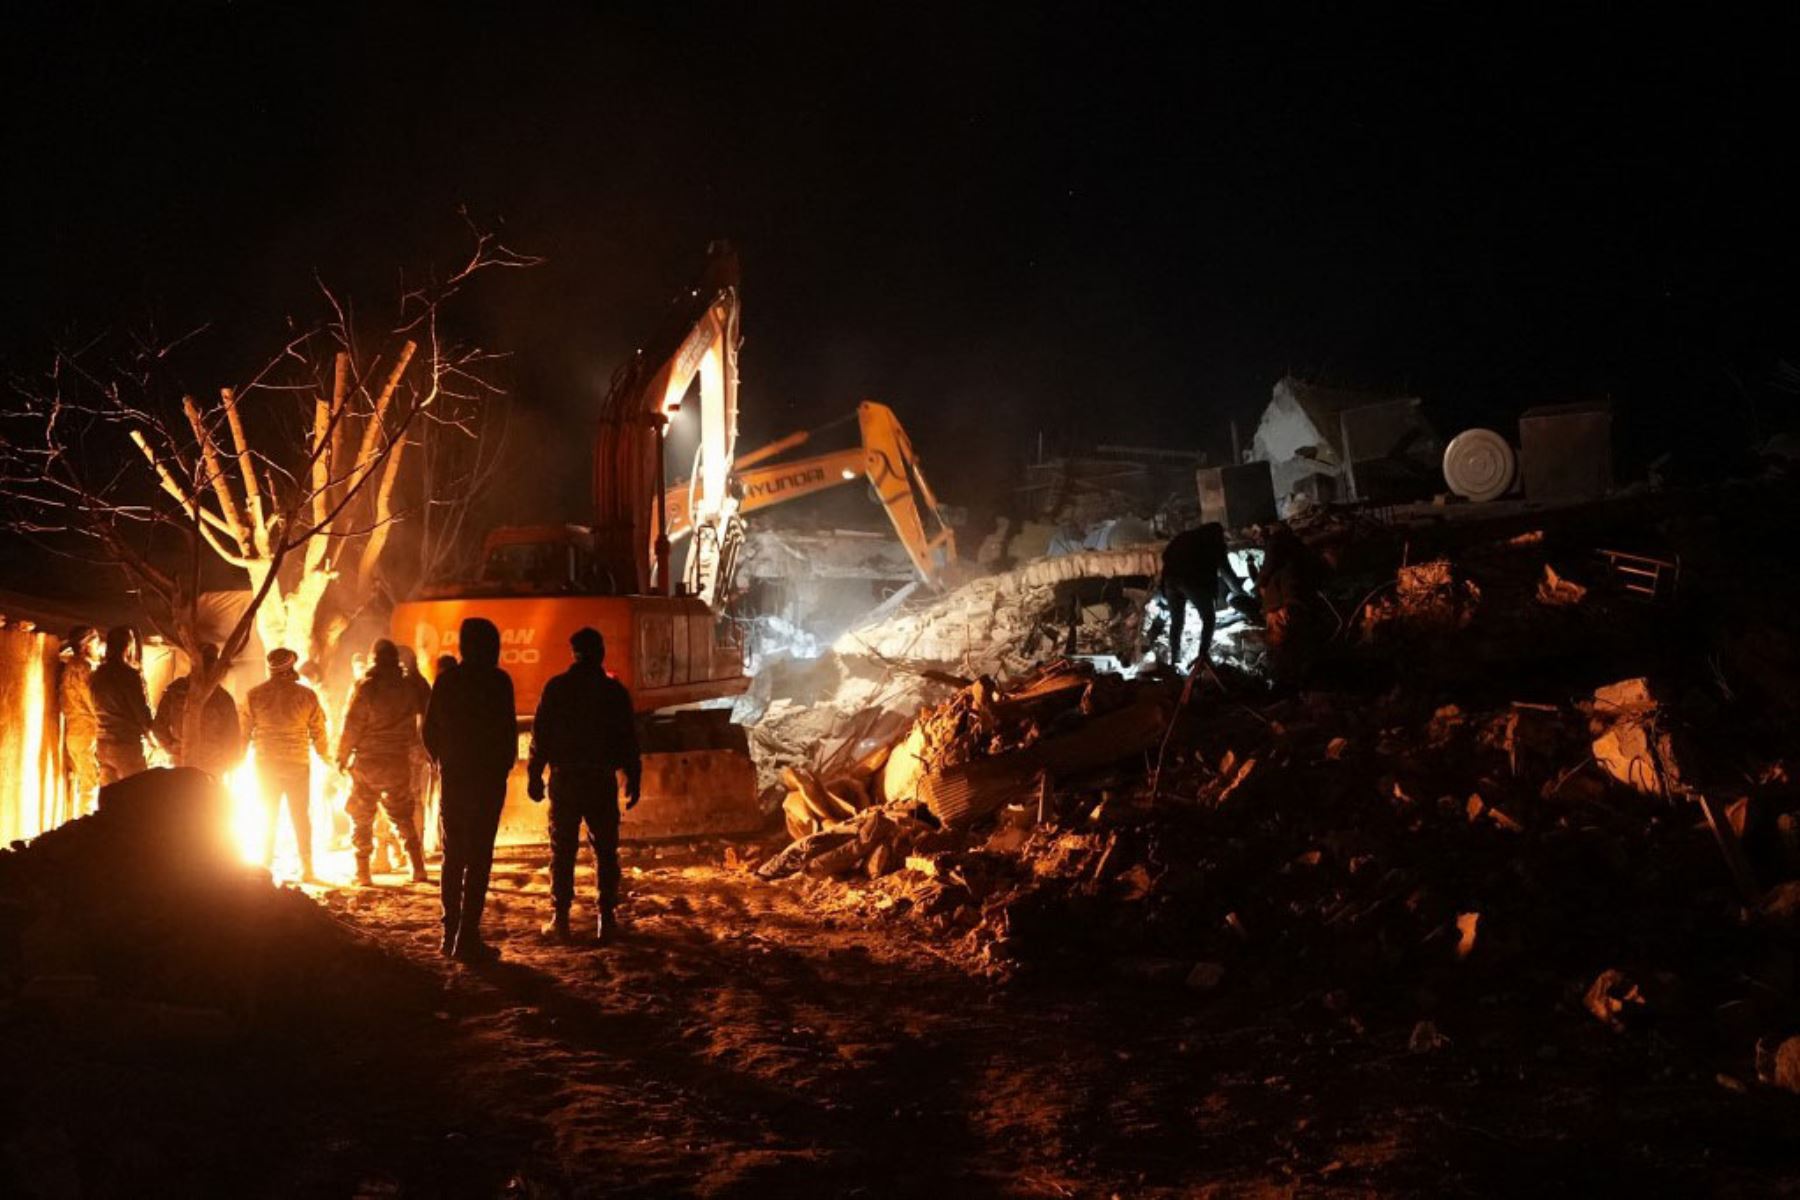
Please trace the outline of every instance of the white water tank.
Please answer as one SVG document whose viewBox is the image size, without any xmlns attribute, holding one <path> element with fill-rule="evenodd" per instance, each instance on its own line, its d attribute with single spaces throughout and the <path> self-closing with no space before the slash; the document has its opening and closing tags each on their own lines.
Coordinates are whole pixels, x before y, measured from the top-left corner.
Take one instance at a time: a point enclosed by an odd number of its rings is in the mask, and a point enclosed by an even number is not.
<svg viewBox="0 0 1800 1200">
<path fill-rule="evenodd" d="M 1443 459 L 1443 473 L 1447 484 L 1454 493 L 1474 502 L 1484 502 L 1497 499 L 1511 489 L 1517 473 L 1517 457 L 1512 447 L 1502 435 L 1489 429 L 1475 428 L 1460 433 L 1446 447 Z"/>
</svg>

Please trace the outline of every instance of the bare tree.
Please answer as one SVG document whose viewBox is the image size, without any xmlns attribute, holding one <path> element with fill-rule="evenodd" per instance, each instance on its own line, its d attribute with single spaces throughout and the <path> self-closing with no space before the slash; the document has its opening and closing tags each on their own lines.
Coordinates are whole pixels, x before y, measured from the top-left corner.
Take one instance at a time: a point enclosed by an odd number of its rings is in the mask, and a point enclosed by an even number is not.
<svg viewBox="0 0 1800 1200">
<path fill-rule="evenodd" d="M 58 352 L 47 374 L 12 382 L 13 401 L 0 416 L 0 489 L 14 530 L 86 543 L 91 558 L 115 565 L 142 597 L 149 615 L 187 655 L 193 669 L 182 744 L 195 745 L 204 704 L 255 628 L 266 647 L 285 646 L 324 663 L 355 614 L 381 594 L 384 555 L 395 524 L 435 504 L 453 513 L 492 472 L 491 454 L 430 454 L 433 464 L 466 461 L 464 473 L 410 489 L 420 498 L 411 511 L 401 505 L 403 474 L 426 464 L 417 444 L 491 435 L 499 390 L 491 378 L 492 354 L 448 337 L 442 324 L 447 307 L 479 273 L 536 264 L 476 230 L 470 256 L 453 270 L 401 289 L 395 317 L 372 336 L 331 290 L 320 285 L 326 315 L 310 327 L 296 327 L 249 378 L 203 399 L 181 386 L 172 365 L 182 343 L 133 338 L 120 345 L 104 340 Z M 222 642 L 219 668 L 201 669 L 201 601 L 210 558 L 244 573 L 250 598 Z"/>
</svg>

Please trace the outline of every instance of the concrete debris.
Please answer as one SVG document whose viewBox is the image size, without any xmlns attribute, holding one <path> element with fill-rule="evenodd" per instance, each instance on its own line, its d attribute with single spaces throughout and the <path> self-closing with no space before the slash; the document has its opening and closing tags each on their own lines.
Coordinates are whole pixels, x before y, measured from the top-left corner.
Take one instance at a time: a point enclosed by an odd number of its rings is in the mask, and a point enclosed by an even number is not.
<svg viewBox="0 0 1800 1200">
<path fill-rule="evenodd" d="M 1595 736 L 1591 744 L 1595 760 L 1611 777 L 1648 796 L 1668 796 L 1681 790 L 1682 784 L 1672 731 L 1658 720 L 1659 707 L 1647 679 L 1639 678 L 1617 682 L 1594 691 L 1592 722 Z"/>
<path fill-rule="evenodd" d="M 1591 1015 L 1616 1030 L 1624 1030 L 1626 1017 L 1633 1011 L 1644 1006 L 1645 1000 L 1636 983 L 1622 971 L 1609 967 L 1596 977 L 1584 995 L 1584 1005 Z"/>
<path fill-rule="evenodd" d="M 1800 1036 L 1784 1038 L 1778 1042 L 1761 1041 L 1756 1048 L 1756 1066 L 1758 1079 L 1764 1083 L 1791 1092 L 1800 1093 Z"/>
<path fill-rule="evenodd" d="M 1718 1011 L 1742 1056 L 1800 1001 L 1800 773 L 1790 747 L 1800 743 L 1800 657 L 1782 654 L 1778 615 L 1800 597 L 1800 579 L 1780 583 L 1785 603 L 1765 603 L 1722 548 L 1719 516 L 1661 552 L 1681 559 L 1688 586 L 1716 589 L 1692 610 L 1642 604 L 1597 575 L 1575 584 L 1572 565 L 1604 543 L 1661 546 L 1671 524 L 1625 536 L 1641 509 L 1621 505 L 1600 530 L 1545 517 L 1389 529 L 1329 509 L 1293 527 L 1322 566 L 1306 667 L 1279 684 L 1221 663 L 1189 680 L 1130 658 L 1071 657 L 1053 606 L 1060 571 L 1152 571 L 1142 556 L 1073 554 L 977 582 L 841 640 L 828 662 L 836 687 L 792 709 L 813 723 L 783 749 L 847 815 L 830 822 L 801 786 L 781 793 L 809 822 L 762 867 L 829 912 L 909 926 L 978 973 L 1084 972 L 1105 961 L 1127 976 L 1255 1005 L 1332 1002 L 1347 1020 L 1386 1010 L 1420 1054 L 1444 1047 L 1442 1028 L 1469 1028 L 1475 1012 L 1572 1010 L 1628 1032 Z M 1723 630 L 1710 623 L 1747 610 L 1755 620 Z M 1076 633 L 1106 636 L 1100 614 Z"/>
<path fill-rule="evenodd" d="M 1189 989 L 1201 992 L 1209 992 L 1218 988 L 1223 982 L 1226 975 L 1226 968 L 1222 964 L 1215 962 L 1197 962 L 1188 972 L 1185 983 Z"/>
<path fill-rule="evenodd" d="M 1393 594 L 1375 598 L 1363 609 L 1362 638 L 1371 643 L 1461 630 L 1473 623 L 1481 597 L 1480 587 L 1470 579 L 1458 579 L 1449 560 L 1438 560 L 1399 568 Z"/>
<path fill-rule="evenodd" d="M 1538 586 L 1536 595 L 1540 603 L 1553 606 L 1578 605 L 1585 599 L 1588 589 L 1582 585 L 1559 575 L 1551 565 L 1545 564 L 1543 578 Z"/>
<path fill-rule="evenodd" d="M 1435 1024 L 1428 1020 L 1422 1020 L 1416 1023 L 1408 1040 L 1408 1050 L 1414 1054 L 1425 1054 L 1434 1052 L 1450 1044 L 1450 1039 L 1443 1035 Z"/>
</svg>

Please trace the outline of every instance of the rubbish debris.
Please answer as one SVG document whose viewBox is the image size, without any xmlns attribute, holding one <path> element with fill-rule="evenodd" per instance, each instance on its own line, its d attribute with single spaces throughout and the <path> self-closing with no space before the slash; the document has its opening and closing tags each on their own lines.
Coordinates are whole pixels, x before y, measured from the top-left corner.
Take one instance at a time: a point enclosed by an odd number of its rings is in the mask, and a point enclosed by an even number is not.
<svg viewBox="0 0 1800 1200">
<path fill-rule="evenodd" d="M 789 771 L 781 794 L 796 841 L 766 858 L 758 872 L 841 917 L 904 924 L 973 971 L 996 974 L 1095 969 L 1258 1005 L 1311 1004 L 1351 1021 L 1413 1008 L 1398 1032 L 1417 1054 L 1441 1049 L 1472 1008 L 1582 1013 L 1619 1031 L 1668 1026 L 1677 1011 L 1720 1011 L 1745 1076 L 1755 1037 L 1786 1033 L 1778 1015 L 1799 998 L 1789 944 L 1800 919 L 1800 863 L 1800 773 L 1783 753 L 1800 731 L 1800 710 L 1782 700 L 1789 659 L 1668 627 L 1677 610 L 1621 598 L 1601 577 L 1577 584 L 1550 562 L 1578 562 L 1569 529 L 1539 511 L 1530 528 L 1381 529 L 1323 510 L 1295 524 L 1323 565 L 1318 598 L 1326 633 L 1304 672 L 1282 687 L 1225 662 L 1187 679 L 1138 657 L 1064 656 L 1066 630 L 1052 621 L 1055 585 L 1089 572 L 1149 570 L 1134 552 L 1082 551 L 984 580 L 847 636 L 824 661 L 836 682 L 821 701 L 772 712 Z M 1688 643 L 1728 648 L 1697 663 L 1677 659 Z M 1078 632 L 1103 640 L 1110 619 L 1095 615 Z"/>
<path fill-rule="evenodd" d="M 1552 565 L 1544 564 L 1544 576 L 1537 589 L 1537 598 L 1540 603 L 1553 606 L 1577 605 L 1585 599 L 1588 589 L 1582 585 L 1559 575 Z"/>
</svg>

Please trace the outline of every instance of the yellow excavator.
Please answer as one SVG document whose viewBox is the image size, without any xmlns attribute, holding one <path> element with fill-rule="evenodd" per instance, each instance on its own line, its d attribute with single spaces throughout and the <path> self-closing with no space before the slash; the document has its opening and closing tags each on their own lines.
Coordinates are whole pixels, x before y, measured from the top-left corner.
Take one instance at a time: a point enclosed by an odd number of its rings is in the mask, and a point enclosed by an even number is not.
<svg viewBox="0 0 1800 1200">
<path fill-rule="evenodd" d="M 936 498 L 925 479 L 908 436 L 891 408 L 873 401 L 863 401 L 854 412 L 815 431 L 798 431 L 737 459 L 726 485 L 741 518 L 759 510 L 865 479 L 888 516 L 899 539 L 924 583 L 936 589 L 944 586 L 945 574 L 956 562 L 954 531 L 943 522 Z M 689 535 L 702 476 L 698 473 L 666 491 L 664 502 L 669 537 L 676 542 Z M 796 459 L 786 457 L 837 424 L 854 419 L 859 424 L 860 446 Z"/>
</svg>

